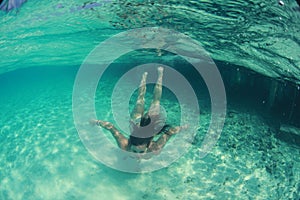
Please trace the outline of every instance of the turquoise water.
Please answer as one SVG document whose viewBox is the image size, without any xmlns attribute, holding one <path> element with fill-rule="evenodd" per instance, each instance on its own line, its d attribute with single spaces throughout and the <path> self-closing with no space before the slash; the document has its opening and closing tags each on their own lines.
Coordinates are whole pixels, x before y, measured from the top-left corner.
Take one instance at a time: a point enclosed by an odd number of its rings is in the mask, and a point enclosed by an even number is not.
<svg viewBox="0 0 300 200">
<path fill-rule="evenodd" d="M 263 199 L 297 199 L 299 184 L 299 146 L 290 144 L 276 138 L 276 131 L 269 119 L 261 116 L 253 110 L 238 107 L 230 106 L 228 116 L 221 136 L 217 145 L 208 156 L 200 160 L 197 150 L 201 143 L 201 136 L 210 120 L 209 110 L 204 109 L 200 120 L 202 125 L 190 151 L 169 167 L 152 173 L 140 174 L 123 173 L 109 168 L 94 159 L 85 148 L 79 138 L 73 122 L 72 111 L 72 87 L 78 67 L 46 67 L 22 69 L 3 74 L 0 78 L 2 96 L 1 101 L 1 199 L 97 199 L 101 198 L 124 199 L 211 199 L 234 198 L 238 197 L 242 199 L 252 198 Z M 204 107 L 206 102 L 201 102 Z"/>
<path fill-rule="evenodd" d="M 300 76 L 298 51 L 299 47 L 299 31 L 297 5 L 295 1 L 285 1 L 285 7 L 281 7 L 275 2 L 250 1 L 246 3 L 229 1 L 201 2 L 166 1 L 158 2 L 153 5 L 135 1 L 115 3 L 107 2 L 92 9 L 74 10 L 86 1 L 58 1 L 54 3 L 29 0 L 19 10 L 1 14 L 0 50 L 2 57 L 0 64 L 0 147 L 0 199 L 177 199 L 300 199 L 300 147 L 299 132 L 284 133 L 279 129 L 282 124 L 299 127 L 300 99 L 299 85 Z M 198 128 L 194 139 L 188 152 L 167 167 L 153 172 L 138 174 L 122 172 L 108 167 L 95 159 L 84 146 L 75 127 L 72 109 L 72 97 L 75 78 L 81 64 L 92 49 L 102 41 L 119 32 L 138 27 L 159 25 L 179 31 L 199 40 L 215 60 L 220 71 L 225 85 L 227 98 L 227 113 L 222 133 L 216 145 L 206 157 L 199 158 L 199 150 L 211 119 L 211 102 L 204 83 L 187 72 L 187 77 L 193 86 L 198 97 L 201 114 Z M 117 81 L 119 74 L 131 67 L 149 60 L 157 53 L 150 54 L 144 59 L 141 52 L 119 59 L 107 74 L 96 92 L 95 103 L 97 115 L 109 120 L 113 117 L 109 108 L 110 100 L 109 94 Z M 171 91 L 164 90 L 162 103 L 168 110 L 168 120 L 174 123 L 178 122 L 179 109 L 178 101 Z M 183 74 L 187 66 L 180 60 L 172 60 L 172 57 L 163 52 L 162 56 L 155 60 L 176 68 L 180 68 Z M 233 29 L 244 35 L 237 38 L 229 34 Z M 116 145 L 109 133 L 105 133 L 112 143 Z M 134 16 L 134 20 L 126 18 L 124 14 Z M 146 94 L 147 98 L 151 96 L 151 90 Z M 267 45 L 270 41 L 273 45 Z"/>
</svg>

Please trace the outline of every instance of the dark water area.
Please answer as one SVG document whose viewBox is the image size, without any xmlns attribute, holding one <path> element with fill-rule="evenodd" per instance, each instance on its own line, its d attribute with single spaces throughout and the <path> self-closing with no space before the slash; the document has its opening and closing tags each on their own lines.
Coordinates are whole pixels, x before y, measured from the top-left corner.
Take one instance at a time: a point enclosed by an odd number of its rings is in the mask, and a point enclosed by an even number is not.
<svg viewBox="0 0 300 200">
<path fill-rule="evenodd" d="M 263 113 L 267 113 L 276 118 L 280 121 L 286 123 L 290 123 L 294 125 L 299 126 L 300 122 L 300 117 L 299 113 L 300 109 L 300 90 L 299 86 L 291 82 L 283 80 L 273 79 L 262 75 L 251 70 L 245 68 L 241 66 L 236 66 L 227 64 L 223 62 L 216 62 L 219 67 L 226 89 L 228 100 L 229 105 L 233 102 L 238 105 L 240 104 L 248 107 L 253 106 L 258 110 L 259 110 Z M 247 106 L 248 102 L 250 104 Z"/>
<path fill-rule="evenodd" d="M 276 138 L 290 145 L 294 145 L 300 147 L 300 138 L 299 134 L 300 120 L 300 89 L 298 85 L 292 82 L 281 80 L 273 79 L 257 73 L 251 70 L 238 66 L 228 66 L 228 64 L 221 62 L 216 62 L 222 75 L 226 90 L 228 110 L 232 109 L 260 115 L 264 118 L 270 127 L 274 132 Z M 287 124 L 287 127 L 292 127 L 293 131 L 283 129 Z M 227 117 L 230 117 L 232 111 L 227 112 Z"/>
</svg>

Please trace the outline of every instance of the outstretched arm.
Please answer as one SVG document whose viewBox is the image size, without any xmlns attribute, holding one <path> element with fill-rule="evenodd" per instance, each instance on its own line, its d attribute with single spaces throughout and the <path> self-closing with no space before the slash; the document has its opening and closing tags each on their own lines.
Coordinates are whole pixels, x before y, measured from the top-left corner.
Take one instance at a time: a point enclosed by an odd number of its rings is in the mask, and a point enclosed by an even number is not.
<svg viewBox="0 0 300 200">
<path fill-rule="evenodd" d="M 162 149 L 166 144 L 171 137 L 182 130 L 182 129 L 187 128 L 184 126 L 175 126 L 177 127 L 172 127 L 165 131 L 164 132 L 159 138 L 157 141 L 152 141 L 149 146 L 148 149 L 149 152 L 154 152 L 155 154 L 159 154 Z"/>
<path fill-rule="evenodd" d="M 116 141 L 118 145 L 121 149 L 126 150 L 128 149 L 128 139 L 116 128 L 115 127 L 111 122 L 108 122 L 100 120 L 96 120 L 92 122 L 92 123 L 96 125 L 106 129 L 111 132 Z"/>
</svg>

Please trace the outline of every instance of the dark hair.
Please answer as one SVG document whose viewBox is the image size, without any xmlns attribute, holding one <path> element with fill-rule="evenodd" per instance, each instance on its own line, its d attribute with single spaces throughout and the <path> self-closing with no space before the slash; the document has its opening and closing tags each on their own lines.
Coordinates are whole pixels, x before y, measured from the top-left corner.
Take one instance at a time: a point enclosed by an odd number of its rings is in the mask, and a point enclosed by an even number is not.
<svg viewBox="0 0 300 200">
<path fill-rule="evenodd" d="M 145 137 L 137 137 L 137 135 L 133 134 L 131 134 L 129 140 L 130 144 L 135 145 L 142 145 L 147 144 L 147 146 L 149 145 L 151 141 L 154 137 L 155 136 Z M 146 117 L 143 119 L 141 119 L 141 127 L 143 126 L 147 126 L 151 121 L 150 117 Z M 163 127 L 158 134 L 158 135 L 164 133 L 168 131 L 171 127 L 170 125 L 164 125 Z"/>
<path fill-rule="evenodd" d="M 130 135 L 129 142 L 130 140 L 130 144 L 135 145 L 135 146 L 147 144 L 147 146 L 148 146 L 153 138 L 153 136 L 151 137 L 145 138 L 137 137 Z"/>
<path fill-rule="evenodd" d="M 166 133 L 172 126 L 167 124 L 165 125 L 164 125 L 160 132 L 159 133 L 159 134 L 164 133 Z"/>
<path fill-rule="evenodd" d="M 141 118 L 140 125 L 142 127 L 144 127 L 150 124 L 151 123 L 151 119 L 149 115 L 147 114 L 145 115 Z"/>
<path fill-rule="evenodd" d="M 153 136 L 147 137 L 146 138 L 142 131 L 146 131 L 144 130 L 146 129 L 142 130 L 141 127 L 144 127 L 150 124 L 151 123 L 151 119 L 149 115 L 147 114 L 141 118 L 141 120 L 139 126 L 135 126 L 133 132 L 130 136 L 129 140 L 131 145 L 141 145 L 145 144 L 149 145 L 150 142 L 153 138 Z"/>
</svg>

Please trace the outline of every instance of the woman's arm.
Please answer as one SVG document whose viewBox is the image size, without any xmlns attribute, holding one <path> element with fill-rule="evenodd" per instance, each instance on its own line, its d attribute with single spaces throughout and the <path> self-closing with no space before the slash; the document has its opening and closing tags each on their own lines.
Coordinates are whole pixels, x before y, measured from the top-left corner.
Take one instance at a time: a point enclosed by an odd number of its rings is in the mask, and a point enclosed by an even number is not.
<svg viewBox="0 0 300 200">
<path fill-rule="evenodd" d="M 159 154 L 162 149 L 166 144 L 171 137 L 182 130 L 183 129 L 187 127 L 183 126 L 175 126 L 177 127 L 173 127 L 169 128 L 165 131 L 163 133 L 159 138 L 157 141 L 152 141 L 149 146 L 148 149 L 149 152 L 152 152 L 156 154 Z"/>
<path fill-rule="evenodd" d="M 128 149 L 128 144 L 129 144 L 128 140 L 114 125 L 110 122 L 108 122 L 100 120 L 95 120 L 92 122 L 91 123 L 95 125 L 100 126 L 111 132 L 111 133 L 115 139 L 118 145 L 121 149 L 126 150 Z"/>
</svg>

